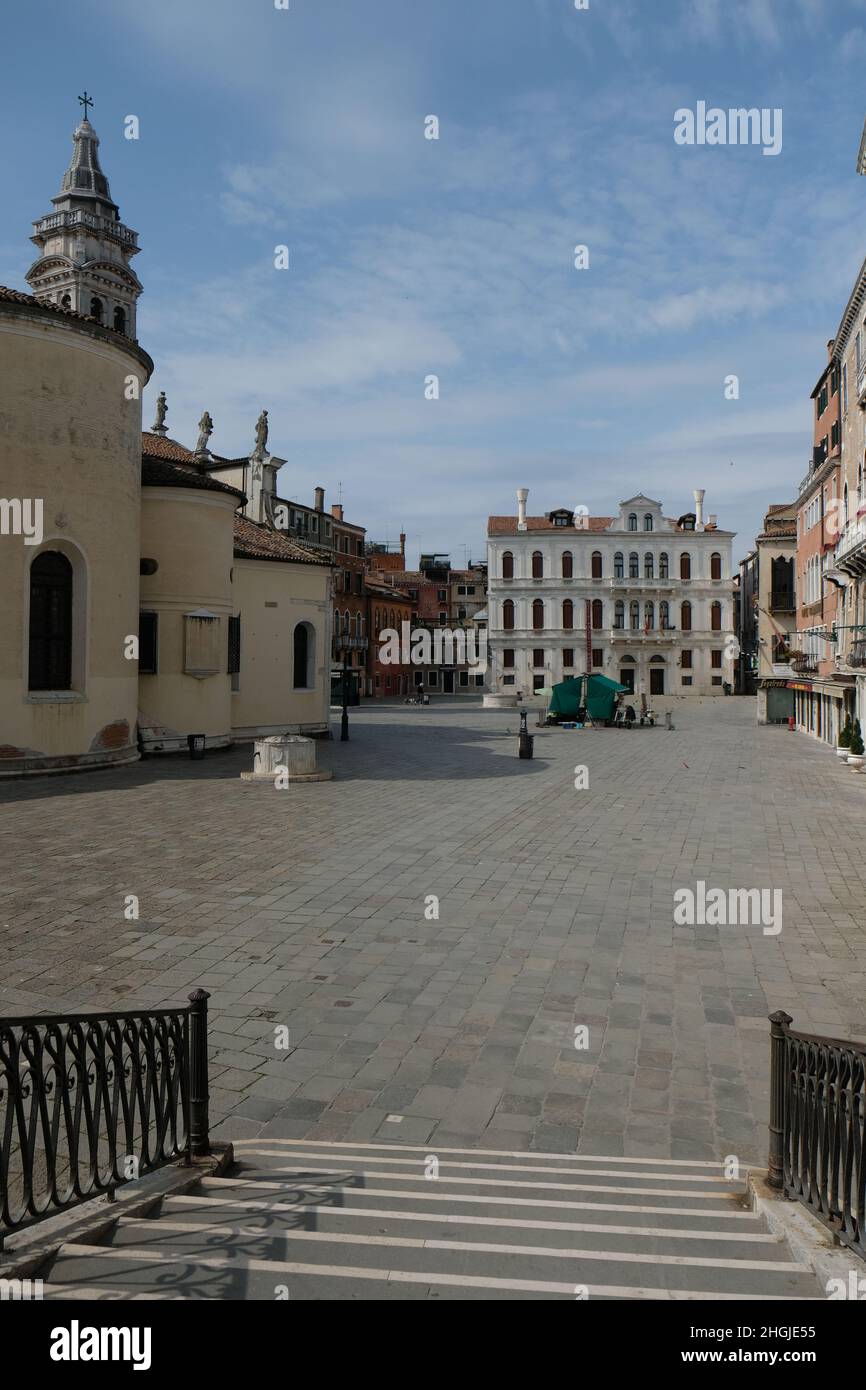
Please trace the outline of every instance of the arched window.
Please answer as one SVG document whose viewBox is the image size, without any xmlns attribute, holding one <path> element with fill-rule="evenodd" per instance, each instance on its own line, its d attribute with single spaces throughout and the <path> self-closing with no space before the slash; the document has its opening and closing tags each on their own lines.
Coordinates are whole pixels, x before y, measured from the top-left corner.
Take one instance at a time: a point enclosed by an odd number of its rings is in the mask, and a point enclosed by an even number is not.
<svg viewBox="0 0 866 1390">
<path fill-rule="evenodd" d="M 377 636 L 381 630 L 380 625 L 380 610 L 377 608 L 375 611 L 375 632 Z"/>
<path fill-rule="evenodd" d="M 390 612 L 390 626 L 392 630 L 396 630 L 396 625 L 397 623 L 395 611 L 392 609 Z"/>
<path fill-rule="evenodd" d="M 667 600 L 662 600 L 659 606 L 659 623 L 661 630 L 669 630 L 670 626 L 669 611 L 669 604 Z"/>
<path fill-rule="evenodd" d="M 564 551 L 562 555 L 561 568 L 562 577 L 565 579 L 573 579 L 573 555 L 571 551 Z"/>
<path fill-rule="evenodd" d="M 638 601 L 632 601 L 630 605 L 630 626 L 632 630 L 636 631 L 640 629 L 640 607 Z"/>
<path fill-rule="evenodd" d="M 116 306 L 114 310 L 114 330 L 122 334 L 126 334 L 126 314 L 123 306 Z"/>
<path fill-rule="evenodd" d="M 505 552 L 502 557 L 502 579 L 513 579 L 514 575 L 514 557 L 512 552 Z"/>
<path fill-rule="evenodd" d="M 293 685 L 295 689 L 312 689 L 315 684 L 315 631 L 309 623 L 302 622 L 297 624 L 294 630 L 294 650 Z M 349 632 L 347 612 L 346 617 L 346 632 Z"/>
<path fill-rule="evenodd" d="M 29 667 L 28 686 L 31 691 L 59 691 L 71 689 L 72 663 L 72 619 L 73 573 L 72 566 L 66 556 L 56 551 L 45 551 L 37 555 L 30 568 Z"/>
<path fill-rule="evenodd" d="M 562 625 L 565 630 L 573 630 L 574 624 L 574 606 L 572 601 L 568 599 L 562 603 Z"/>
<path fill-rule="evenodd" d="M 624 557 L 621 552 L 617 552 L 614 557 L 614 577 L 620 579 L 624 578 Z"/>
<path fill-rule="evenodd" d="M 716 601 L 711 604 L 711 631 L 721 631 L 722 627 L 722 606 L 720 602 Z"/>
<path fill-rule="evenodd" d="M 711 572 L 711 580 L 721 580 L 722 576 L 722 558 L 720 553 L 715 552 L 710 556 Z"/>
<path fill-rule="evenodd" d="M 614 623 L 615 630 L 623 630 L 625 625 L 625 609 L 623 600 L 617 600 L 615 604 Z"/>
<path fill-rule="evenodd" d="M 91 298 L 90 309 L 90 316 L 101 324 L 103 320 L 103 305 L 101 299 L 95 296 Z"/>
<path fill-rule="evenodd" d="M 591 577 L 595 580 L 603 578 L 603 558 L 601 552 L 596 551 L 592 553 L 591 560 Z"/>
<path fill-rule="evenodd" d="M 640 574 L 640 567 L 639 556 L 637 552 L 632 552 L 629 556 L 629 578 L 639 578 Z"/>
<path fill-rule="evenodd" d="M 645 605 L 645 619 L 644 626 L 646 631 L 650 631 L 654 628 L 655 624 L 654 605 L 652 601 L 648 601 Z"/>
<path fill-rule="evenodd" d="M 592 629 L 597 631 L 602 629 L 603 625 L 603 605 L 601 600 L 597 599 L 592 602 L 591 615 L 591 619 Z"/>
<path fill-rule="evenodd" d="M 532 605 L 532 622 L 533 630 L 540 631 L 544 629 L 544 602 L 540 599 L 536 599 Z"/>
<path fill-rule="evenodd" d="M 681 604 L 681 620 L 680 622 L 681 630 L 685 632 L 692 630 L 692 610 L 691 603 L 687 601 Z"/>
<path fill-rule="evenodd" d="M 355 636 L 359 639 L 362 635 L 362 619 L 360 613 L 355 614 Z"/>
<path fill-rule="evenodd" d="M 659 579 L 668 579 L 669 575 L 669 558 L 667 552 L 662 552 L 659 557 Z"/>
<path fill-rule="evenodd" d="M 515 607 L 514 602 L 510 600 L 506 600 L 503 605 L 503 630 L 514 630 L 515 624 Z"/>
<path fill-rule="evenodd" d="M 691 562 L 689 553 L 685 552 L 680 557 L 680 577 L 681 581 L 687 581 L 691 579 Z"/>
<path fill-rule="evenodd" d="M 649 532 L 653 530 L 653 516 L 650 514 L 645 514 L 643 519 L 644 531 Z"/>
<path fill-rule="evenodd" d="M 531 564 L 532 579 L 539 579 L 543 578 L 544 570 L 543 556 L 541 551 L 536 551 L 532 553 Z"/>
<path fill-rule="evenodd" d="M 638 520 L 636 514 L 633 513 L 628 516 L 627 529 L 632 532 L 639 530 L 638 529 Z"/>
<path fill-rule="evenodd" d="M 654 578 L 654 555 L 650 552 L 646 552 L 644 559 L 644 577 L 651 580 Z"/>
</svg>

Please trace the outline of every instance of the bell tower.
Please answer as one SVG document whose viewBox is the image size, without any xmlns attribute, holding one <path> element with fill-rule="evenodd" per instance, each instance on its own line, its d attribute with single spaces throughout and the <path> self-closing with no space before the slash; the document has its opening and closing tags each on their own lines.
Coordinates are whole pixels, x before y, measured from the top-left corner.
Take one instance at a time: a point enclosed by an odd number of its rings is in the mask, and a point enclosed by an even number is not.
<svg viewBox="0 0 866 1390">
<path fill-rule="evenodd" d="M 108 182 L 100 166 L 98 153 L 99 139 L 87 116 L 92 100 L 86 93 L 78 99 L 84 107 L 84 116 L 73 133 L 72 160 L 62 179 L 61 191 L 51 199 L 55 209 L 35 222 L 32 240 L 41 253 L 25 275 L 36 299 L 92 317 L 101 324 L 136 341 L 136 304 L 143 287 L 130 266 L 131 258 L 139 252 L 138 234 L 122 223 L 117 205 L 112 201 Z"/>
</svg>

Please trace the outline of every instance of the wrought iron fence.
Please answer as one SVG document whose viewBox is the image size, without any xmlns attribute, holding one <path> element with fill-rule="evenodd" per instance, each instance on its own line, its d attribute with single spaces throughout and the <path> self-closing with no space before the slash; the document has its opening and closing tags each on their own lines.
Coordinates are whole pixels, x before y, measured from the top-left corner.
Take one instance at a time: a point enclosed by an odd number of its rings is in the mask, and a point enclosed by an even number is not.
<svg viewBox="0 0 866 1390">
<path fill-rule="evenodd" d="M 866 1259 L 866 1152 L 864 1148 L 866 1113 L 866 1045 L 791 1031 L 789 1014 L 780 1011 L 771 1015 L 771 1092 L 769 1184 L 805 1205 L 847 1246 Z"/>
<path fill-rule="evenodd" d="M 97 1013 L 0 1019 L 0 1246 L 5 1235 L 121 1186 L 178 1159 L 208 1152 L 207 991 L 195 990 L 186 1008 L 144 1013 Z"/>
</svg>

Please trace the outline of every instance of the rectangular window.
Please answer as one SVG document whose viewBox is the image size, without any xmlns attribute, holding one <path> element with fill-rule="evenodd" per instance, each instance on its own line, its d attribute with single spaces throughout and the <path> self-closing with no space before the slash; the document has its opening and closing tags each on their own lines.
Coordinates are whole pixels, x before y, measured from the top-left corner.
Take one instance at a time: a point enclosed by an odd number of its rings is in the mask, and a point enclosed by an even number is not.
<svg viewBox="0 0 866 1390">
<path fill-rule="evenodd" d="M 428 674 L 428 685 L 431 687 L 438 687 L 438 671 L 430 671 Z"/>
<path fill-rule="evenodd" d="M 241 654 L 241 620 L 240 615 L 229 616 L 228 623 L 228 674 L 234 677 L 239 675 Z M 236 683 L 232 682 L 232 688 L 236 689 Z"/>
<path fill-rule="evenodd" d="M 602 667 L 604 663 L 604 654 L 602 649 L 592 649 L 592 663 L 593 667 Z"/>
<path fill-rule="evenodd" d="M 147 612 L 141 611 L 139 617 L 139 674 L 158 674 L 158 614 L 154 612 Z"/>
<path fill-rule="evenodd" d="M 503 678 L 503 685 L 508 686 L 513 686 L 515 683 L 515 675 L 505 675 Z"/>
<path fill-rule="evenodd" d="M 447 602 L 448 597 L 447 590 L 443 589 L 438 589 L 438 602 L 440 603 Z"/>
<path fill-rule="evenodd" d="M 843 364 L 842 375 L 842 389 L 843 411 L 847 414 L 848 406 L 848 385 L 847 364 Z"/>
<path fill-rule="evenodd" d="M 681 682 L 683 686 L 693 686 L 693 680 L 692 676 L 683 675 Z"/>
<path fill-rule="evenodd" d="M 439 624 L 443 626 L 447 625 L 447 612 L 443 611 L 440 611 L 439 616 Z"/>
<path fill-rule="evenodd" d="M 545 656 L 544 649 L 533 649 L 533 666 L 538 667 L 543 667 L 544 665 Z"/>
<path fill-rule="evenodd" d="M 574 653 L 573 649 L 569 648 L 567 649 L 563 649 L 563 668 L 573 668 L 574 664 Z"/>
<path fill-rule="evenodd" d="M 469 680 L 469 676 L 467 671 L 461 670 L 459 674 L 459 683 L 462 688 L 468 686 Z"/>
<path fill-rule="evenodd" d="M 503 649 L 503 664 L 504 668 L 514 668 L 515 664 L 515 653 L 513 649 Z"/>
<path fill-rule="evenodd" d="M 711 677 L 711 682 L 712 686 L 722 686 L 722 677 L 718 676 Z"/>
<path fill-rule="evenodd" d="M 544 687 L 545 677 L 543 674 L 533 674 L 533 691 L 537 692 Z"/>
<path fill-rule="evenodd" d="M 723 650 L 719 649 L 714 649 L 711 653 L 711 667 L 714 669 L 722 669 Z"/>
<path fill-rule="evenodd" d="M 466 585 L 458 585 L 457 591 L 459 596 L 466 596 Z"/>
<path fill-rule="evenodd" d="M 837 421 L 833 423 L 831 430 L 831 446 L 833 449 L 838 448 L 840 441 L 840 423 Z"/>
<path fill-rule="evenodd" d="M 683 650 L 681 654 L 681 664 L 683 669 L 692 669 L 693 659 L 692 661 L 693 655 L 691 650 Z"/>
</svg>

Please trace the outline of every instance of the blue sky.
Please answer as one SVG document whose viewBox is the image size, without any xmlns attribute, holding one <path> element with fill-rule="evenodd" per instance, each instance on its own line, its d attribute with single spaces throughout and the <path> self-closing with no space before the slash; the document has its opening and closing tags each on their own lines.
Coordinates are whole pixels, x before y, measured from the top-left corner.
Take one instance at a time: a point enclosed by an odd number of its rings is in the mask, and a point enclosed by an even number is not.
<svg viewBox="0 0 866 1390">
<path fill-rule="evenodd" d="M 30 6 L 6 7 L 4 18 L 6 141 L 0 240 L 0 282 L 25 289 L 31 220 L 47 211 L 68 160 L 81 90 L 91 91 L 104 168 L 124 220 L 141 234 L 139 336 L 157 366 L 144 406 L 149 424 L 156 390 L 167 391 L 171 434 L 190 444 L 205 407 L 216 420 L 212 448 L 230 455 L 248 452 L 260 408 L 270 410 L 272 450 L 285 458 L 282 493 L 307 500 L 319 482 L 374 539 L 395 542 L 403 525 L 411 548 L 482 557 L 486 515 L 516 511 L 515 487 L 530 486 L 530 513 L 583 504 L 597 515 L 640 490 L 661 499 L 670 515 L 687 510 L 695 485 L 707 489 L 706 509 L 738 534 L 735 556 L 749 548 L 767 504 L 789 500 L 806 470 L 811 444 L 809 397 L 866 248 L 866 182 L 854 172 L 865 107 L 866 0 L 590 0 L 588 12 L 565 0 L 297 0 L 279 11 L 271 0 L 79 0 L 75 6 L 50 0 L 34 24 Z M 676 146 L 673 112 L 702 100 L 714 106 L 783 109 L 783 152 L 769 159 L 757 147 Z M 590 246 L 590 269 L 573 269 L 574 245 Z M 140 117 L 140 140 L 123 139 L 125 115 Z M 274 269 L 275 245 L 290 246 L 290 270 Z M 740 400 L 724 400 L 726 375 L 739 375 Z M 424 379 L 440 377 L 440 400 L 424 400 Z M 424 118 L 439 118 L 440 140 L 424 140 Z"/>
</svg>

